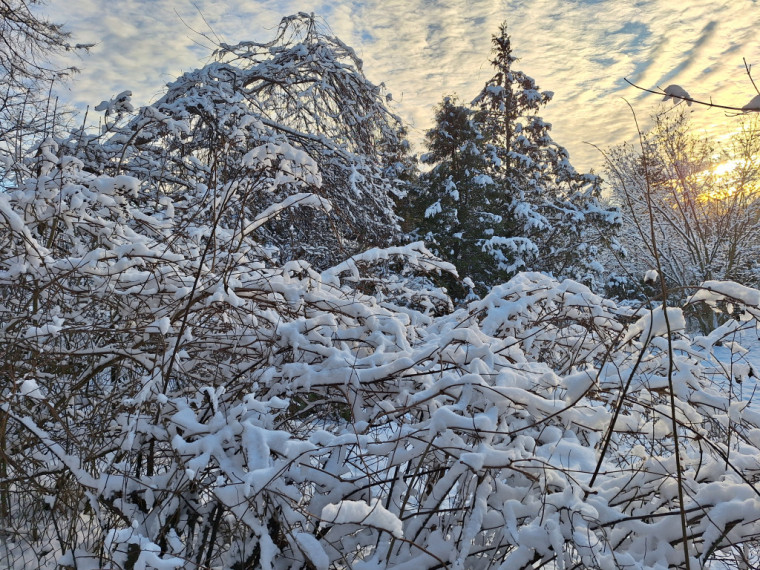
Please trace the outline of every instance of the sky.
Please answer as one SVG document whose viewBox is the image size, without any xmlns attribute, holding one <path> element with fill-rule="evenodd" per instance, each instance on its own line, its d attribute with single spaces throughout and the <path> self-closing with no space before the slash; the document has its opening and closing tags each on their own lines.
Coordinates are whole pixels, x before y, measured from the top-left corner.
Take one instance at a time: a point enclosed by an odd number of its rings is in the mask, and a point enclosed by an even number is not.
<svg viewBox="0 0 760 570">
<path fill-rule="evenodd" d="M 625 82 L 625 78 L 650 89 L 678 83 L 697 99 L 743 107 L 756 93 L 745 71 L 743 59 L 757 66 L 756 81 L 760 84 L 760 0 L 312 0 L 47 0 L 44 15 L 73 32 L 75 43 L 95 42 L 92 52 L 74 62 L 82 71 L 60 97 L 79 107 L 92 106 L 125 90 L 133 91 L 133 103 L 142 106 L 158 99 L 166 82 L 209 61 L 215 42 L 264 41 L 271 39 L 281 18 L 299 12 L 315 13 L 342 41 L 353 47 L 364 61 L 364 72 L 371 81 L 384 84 L 393 95 L 392 109 L 410 125 L 410 137 L 420 153 L 425 130 L 432 126 L 435 105 L 447 94 L 469 102 L 492 74 L 489 62 L 490 40 L 502 20 L 508 23 L 514 54 L 521 59 L 515 67 L 534 78 L 541 89 L 554 92 L 554 99 L 540 115 L 553 126 L 553 140 L 569 149 L 572 164 L 580 171 L 603 168 L 601 149 L 635 139 L 636 130 L 629 102 L 643 126 L 651 114 L 664 108 L 660 97 L 636 90 Z M 697 129 L 716 137 L 735 127 L 735 119 L 716 109 L 694 107 L 690 108 Z"/>
</svg>

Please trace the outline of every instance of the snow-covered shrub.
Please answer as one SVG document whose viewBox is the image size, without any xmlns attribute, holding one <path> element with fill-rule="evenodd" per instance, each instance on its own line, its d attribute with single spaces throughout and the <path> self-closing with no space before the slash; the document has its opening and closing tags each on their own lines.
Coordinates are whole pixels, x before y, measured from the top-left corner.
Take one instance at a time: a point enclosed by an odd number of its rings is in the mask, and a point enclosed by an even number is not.
<svg viewBox="0 0 760 570">
<path fill-rule="evenodd" d="M 304 259 L 323 270 L 368 247 L 387 246 L 400 231 L 393 201 L 402 191 L 399 179 L 404 169 L 405 139 L 400 120 L 387 109 L 384 89 L 365 78 L 357 53 L 333 36 L 312 16 L 303 13 L 283 19 L 272 41 L 221 45 L 213 62 L 185 74 L 168 84 L 165 93 L 153 104 L 133 110 L 128 91 L 96 107 L 105 112 L 103 132 L 96 136 L 77 133 L 67 141 L 67 153 L 80 157 L 89 171 L 113 175 L 126 174 L 140 178 L 146 184 L 145 202 L 168 194 L 176 200 L 187 193 L 213 192 L 215 188 L 232 187 L 246 194 L 240 213 L 227 208 L 227 216 L 251 218 L 299 191 L 293 181 L 304 181 L 318 165 L 319 179 L 310 181 L 310 191 L 330 201 L 334 207 L 329 211 L 285 209 L 256 231 L 259 242 L 276 247 L 282 261 Z M 214 215 L 215 207 L 210 200 L 206 216 Z"/>
<path fill-rule="evenodd" d="M 706 336 L 689 337 L 681 306 L 634 310 L 595 295 L 586 286 L 533 273 L 519 274 L 458 311 L 431 275 L 454 268 L 430 255 L 422 244 L 368 249 L 335 263 L 341 251 L 305 239 L 340 221 L 338 234 L 356 243 L 351 227 L 376 228 L 371 242 L 383 242 L 382 220 L 393 223 L 386 158 L 397 151 L 394 125 L 349 47 L 316 31 L 313 18 L 301 15 L 285 20 L 278 42 L 225 47 L 222 60 L 182 77 L 156 105 L 134 111 L 127 91 L 100 107 L 107 115 L 106 136 L 43 139 L 31 157 L 13 157 L 19 174 L 7 179 L 0 196 L 0 565 L 11 568 L 357 568 L 640 568 L 695 567 L 758 567 L 760 416 L 744 392 L 758 374 L 737 339 L 758 329 L 760 292 L 734 283 L 709 281 L 685 303 L 727 313 L 731 318 Z M 275 239 L 285 220 L 309 220 L 311 229 L 294 228 L 294 243 Z M 341 106 L 338 94 L 363 93 L 363 104 Z M 330 118 L 315 135 L 314 117 Z M 294 258 L 302 250 L 321 265 Z M 281 99 L 282 84 L 291 86 L 292 98 Z"/>
<path fill-rule="evenodd" d="M 412 290 L 427 281 L 412 271 L 451 270 L 418 245 L 369 251 L 321 272 L 302 260 L 276 264 L 254 238 L 253 230 L 289 207 L 329 208 L 331 204 L 309 193 L 296 194 L 240 225 L 237 215 L 246 196 L 236 185 L 221 185 L 205 192 L 145 200 L 152 190 L 135 177 L 89 174 L 78 160 L 59 156 L 51 140 L 40 154 L 40 175 L 0 195 L 0 341 L 4 352 L 0 409 L 0 556 L 8 567 L 145 568 L 568 568 L 681 567 L 685 561 L 680 514 L 686 514 L 686 545 L 693 568 L 717 560 L 730 567 L 756 566 L 757 514 L 760 510 L 760 416 L 739 393 L 752 373 L 733 337 L 741 327 L 756 327 L 760 292 L 714 282 L 690 302 L 733 303 L 732 313 L 744 315 L 705 337 L 691 338 L 679 331 L 684 321 L 680 308 L 635 312 L 592 294 L 583 284 L 524 273 L 454 313 L 441 290 Z M 316 175 L 305 157 L 297 168 Z M 308 190 L 307 178 L 287 182 Z"/>
</svg>

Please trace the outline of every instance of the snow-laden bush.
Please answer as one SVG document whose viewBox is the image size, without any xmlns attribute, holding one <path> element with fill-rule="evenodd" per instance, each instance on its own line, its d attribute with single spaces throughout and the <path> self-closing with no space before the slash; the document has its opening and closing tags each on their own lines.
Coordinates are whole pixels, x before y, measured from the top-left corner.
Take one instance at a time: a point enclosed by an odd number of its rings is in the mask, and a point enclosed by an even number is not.
<svg viewBox="0 0 760 570">
<path fill-rule="evenodd" d="M 309 193 L 296 194 L 244 221 L 238 215 L 245 190 L 233 185 L 147 202 L 138 178 L 87 174 L 77 160 L 58 156 L 53 140 L 39 154 L 38 175 L 0 195 L 0 340 L 3 350 L 0 414 L 0 557 L 11 568 L 472 568 L 663 568 L 684 566 L 684 537 L 692 565 L 754 567 L 760 508 L 760 417 L 737 392 L 751 371 L 734 344 L 733 357 L 718 359 L 713 348 L 744 326 L 755 327 L 759 293 L 713 282 L 693 302 L 732 303 L 744 315 L 704 338 L 685 337 L 680 308 L 635 312 L 596 296 L 579 283 L 524 273 L 454 313 L 442 291 L 426 287 L 425 272 L 452 270 L 418 245 L 369 251 L 321 273 L 305 262 L 273 263 L 251 235 L 284 207 L 330 208 L 328 202 Z M 312 184 L 309 162 L 298 164 L 303 180 L 289 178 L 288 184 Z"/>
<path fill-rule="evenodd" d="M 264 227 L 257 228 L 257 241 L 276 247 L 281 261 L 305 260 L 322 270 L 372 246 L 387 246 L 401 234 L 393 203 L 403 192 L 401 179 L 410 163 L 401 120 L 387 109 L 385 87 L 372 84 L 363 74 L 362 63 L 353 50 L 331 34 L 313 15 L 299 14 L 283 19 L 272 41 L 221 45 L 214 61 L 176 78 L 153 104 L 135 109 L 128 90 L 95 107 L 104 114 L 101 134 L 77 133 L 66 141 L 66 151 L 83 161 L 88 171 L 113 175 L 128 174 L 144 181 L 143 199 L 148 202 L 166 194 L 176 199 L 203 186 L 213 193 L 217 188 L 237 186 L 246 196 L 239 211 L 227 210 L 227 216 L 251 216 L 253 212 L 282 202 L 295 193 L 293 181 L 304 181 L 317 165 L 320 177 L 309 185 L 309 191 L 331 201 L 331 211 L 284 209 Z M 208 210 L 197 213 L 210 218 L 216 212 L 212 201 Z"/>
</svg>

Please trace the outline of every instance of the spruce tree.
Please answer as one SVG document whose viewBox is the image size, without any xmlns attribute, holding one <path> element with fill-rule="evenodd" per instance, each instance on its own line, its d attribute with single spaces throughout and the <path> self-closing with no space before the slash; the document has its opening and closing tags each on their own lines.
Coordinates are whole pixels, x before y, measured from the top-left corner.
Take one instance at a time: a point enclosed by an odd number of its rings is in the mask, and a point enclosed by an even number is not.
<svg viewBox="0 0 760 570">
<path fill-rule="evenodd" d="M 428 241 L 439 255 L 456 265 L 462 277 L 471 277 L 479 293 L 523 270 L 542 271 L 561 278 L 569 277 L 594 285 L 602 268 L 596 260 L 598 247 L 617 223 L 618 213 L 600 206 L 600 180 L 595 174 L 579 174 L 570 164 L 568 152 L 551 139 L 551 126 L 537 114 L 552 98 L 552 92 L 541 92 L 533 79 L 512 67 L 519 60 L 513 55 L 506 24 L 502 24 L 493 40 L 493 66 L 496 72 L 469 106 L 463 106 L 445 98 L 436 113 L 436 126 L 427 133 L 428 154 L 422 160 L 433 166 L 432 170 L 422 175 L 414 197 L 411 217 L 418 220 L 417 234 Z"/>
<path fill-rule="evenodd" d="M 494 186 L 487 172 L 488 160 L 483 153 L 482 138 L 474 110 L 460 104 L 455 98 L 445 97 L 436 110 L 436 125 L 426 133 L 426 143 L 430 152 L 421 157 L 422 164 L 434 165 L 430 171 L 421 175 L 419 184 L 412 190 L 410 198 L 417 211 L 407 213 L 407 221 L 411 218 L 416 221 L 418 237 L 424 239 L 437 255 L 454 263 L 461 275 L 471 277 L 477 282 L 493 281 L 494 276 L 490 274 L 481 249 L 483 222 L 490 216 L 485 210 L 488 205 L 483 196 Z M 460 297 L 466 294 L 466 290 L 450 282 L 446 284 L 454 295 Z"/>
<path fill-rule="evenodd" d="M 578 173 L 571 164 L 568 151 L 555 142 L 550 135 L 551 126 L 537 114 L 554 97 L 552 92 L 540 90 L 532 78 L 512 67 L 518 60 L 513 54 L 506 23 L 501 23 L 498 34 L 492 37 L 492 63 L 495 73 L 471 104 L 479 111 L 486 148 L 492 157 L 490 175 L 502 191 L 509 194 L 509 216 L 518 235 L 531 241 L 537 254 L 532 260 L 524 259 L 525 265 L 532 269 L 551 273 L 558 277 L 570 277 L 593 285 L 602 268 L 596 260 L 600 243 L 611 236 L 619 222 L 619 214 L 614 210 L 606 209 L 600 205 L 601 179 L 596 175 Z M 496 249 L 502 244 L 486 242 L 483 247 Z"/>
</svg>

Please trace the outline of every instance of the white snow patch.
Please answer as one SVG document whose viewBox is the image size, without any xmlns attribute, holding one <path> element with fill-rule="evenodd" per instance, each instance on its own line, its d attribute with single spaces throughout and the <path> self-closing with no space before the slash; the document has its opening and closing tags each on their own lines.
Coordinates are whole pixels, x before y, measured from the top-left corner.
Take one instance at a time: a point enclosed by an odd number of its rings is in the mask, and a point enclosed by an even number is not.
<svg viewBox="0 0 760 570">
<path fill-rule="evenodd" d="M 664 91 L 665 95 L 662 101 L 672 100 L 674 105 L 679 104 L 682 100 L 686 102 L 688 106 L 692 106 L 692 99 L 689 94 L 685 89 L 678 85 L 672 84 L 667 87 Z"/>
<path fill-rule="evenodd" d="M 711 305 L 728 298 L 736 300 L 750 306 L 760 306 L 760 291 L 740 284 L 732 281 L 707 281 L 702 284 L 700 289 L 688 300 L 687 304 L 703 301 Z"/>
<path fill-rule="evenodd" d="M 667 313 L 663 312 L 662 307 L 658 307 L 653 310 L 646 313 L 635 323 L 630 326 L 622 341 L 623 344 L 633 339 L 641 333 L 641 340 L 645 341 L 650 338 L 667 334 L 668 330 L 666 319 L 666 314 L 670 327 L 670 332 L 674 332 L 686 329 L 686 323 L 685 318 L 681 309 L 676 307 L 671 307 L 667 308 Z"/>
<path fill-rule="evenodd" d="M 760 111 L 760 94 L 753 97 L 747 104 L 742 107 L 742 111 Z"/>
<path fill-rule="evenodd" d="M 293 534 L 296 542 L 303 553 L 317 570 L 328 570 L 330 562 L 328 556 L 320 542 L 311 534 L 300 532 Z"/>
<path fill-rule="evenodd" d="M 371 504 L 361 501 L 344 500 L 336 504 L 330 504 L 325 506 L 322 511 L 321 517 L 323 521 L 321 526 L 326 523 L 341 524 L 359 524 L 382 529 L 399 538 L 403 537 L 403 528 L 401 520 L 395 515 L 382 506 L 379 499 L 373 498 Z"/>
<path fill-rule="evenodd" d="M 171 322 L 170 318 L 165 316 L 155 321 L 147 326 L 145 330 L 149 333 L 159 333 L 165 336 L 171 329 Z"/>
<path fill-rule="evenodd" d="M 35 399 L 44 399 L 45 397 L 41 391 L 38 385 L 35 380 L 29 379 L 23 381 L 20 387 L 19 392 L 22 396 L 26 396 Z"/>
</svg>

